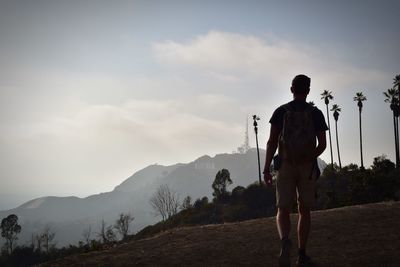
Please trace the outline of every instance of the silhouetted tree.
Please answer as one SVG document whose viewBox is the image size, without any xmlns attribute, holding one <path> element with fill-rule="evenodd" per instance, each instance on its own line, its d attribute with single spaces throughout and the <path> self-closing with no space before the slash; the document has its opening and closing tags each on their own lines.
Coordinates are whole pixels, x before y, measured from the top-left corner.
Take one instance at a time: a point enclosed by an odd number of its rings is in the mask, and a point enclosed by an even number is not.
<svg viewBox="0 0 400 267">
<path fill-rule="evenodd" d="M 126 239 L 127 235 L 128 237 L 130 223 L 134 220 L 134 218 L 130 213 L 126 214 L 121 213 L 119 216 L 118 220 L 116 221 L 115 228 L 122 237 L 122 240 Z"/>
<path fill-rule="evenodd" d="M 90 246 L 90 239 L 92 232 L 91 226 L 89 225 L 88 227 L 83 230 L 82 235 L 87 246 Z"/>
<path fill-rule="evenodd" d="M 6 217 L 7 218 L 2 219 L 0 229 L 1 227 L 1 235 L 6 241 L 5 245 L 10 254 L 13 252 L 13 246 L 14 244 L 18 239 L 17 235 L 21 232 L 21 227 L 18 223 L 18 216 L 14 214 L 12 214 Z"/>
<path fill-rule="evenodd" d="M 183 201 L 181 207 L 182 211 L 183 210 L 192 208 L 192 204 L 191 202 L 192 200 L 190 196 L 186 196 Z"/>
<path fill-rule="evenodd" d="M 223 169 L 219 171 L 218 171 L 216 175 L 215 179 L 212 185 L 213 191 L 214 189 L 213 195 L 217 201 L 220 200 L 224 200 L 228 193 L 227 192 L 227 186 L 231 184 L 232 184 L 232 180 L 230 178 L 230 174 L 228 170 L 227 169 Z"/>
<path fill-rule="evenodd" d="M 320 95 L 322 96 L 321 99 L 323 99 L 325 103 L 326 107 L 327 116 L 328 126 L 329 135 L 330 149 L 331 161 L 331 165 L 333 165 L 333 157 L 332 146 L 331 135 L 331 131 L 329 115 L 329 100 L 331 100 L 333 99 L 332 92 L 328 91 L 329 90 L 324 90 L 322 94 Z"/>
<path fill-rule="evenodd" d="M 202 199 L 198 199 L 194 202 L 193 207 L 198 210 L 208 205 L 209 203 L 208 197 L 203 197 Z"/>
<path fill-rule="evenodd" d="M 106 233 L 107 229 L 106 222 L 105 224 L 104 218 L 101 222 L 100 229 L 98 233 L 97 234 L 97 235 L 100 239 L 103 244 L 107 243 L 108 241 Z"/>
<path fill-rule="evenodd" d="M 392 110 L 393 118 L 394 131 L 395 141 L 396 166 L 398 169 L 400 164 L 399 145 L 399 139 L 398 122 L 398 118 L 400 114 L 400 97 L 399 92 L 400 74 L 399 76 L 398 74 L 394 80 L 394 84 L 393 88 L 389 89 L 385 92 L 383 92 L 383 93 L 386 98 L 385 97 L 385 102 L 390 103 L 390 109 Z"/>
<path fill-rule="evenodd" d="M 179 197 L 176 192 L 171 191 L 168 185 L 164 184 L 159 186 L 157 190 L 153 195 L 150 200 L 150 203 L 157 215 L 161 215 L 163 221 L 164 221 L 174 215 L 178 212 L 179 204 Z"/>
<path fill-rule="evenodd" d="M 108 226 L 106 224 L 104 220 L 104 218 L 101 222 L 100 229 L 97 235 L 100 239 L 103 244 L 108 244 L 106 243 L 112 242 L 116 240 L 116 236 L 114 232 L 114 228 L 112 225 Z"/>
<path fill-rule="evenodd" d="M 111 242 L 113 242 L 117 240 L 116 235 L 114 231 L 114 227 L 110 225 L 111 226 L 108 226 L 105 233 L 106 239 L 106 243 Z"/>
<path fill-rule="evenodd" d="M 341 108 L 336 104 L 335 103 L 332 107 L 331 111 L 335 112 L 333 114 L 335 121 L 336 138 L 337 146 L 338 159 L 339 163 L 339 167 L 340 169 L 342 168 L 340 154 L 339 145 L 338 134 L 337 123 L 339 116 L 339 112 L 341 112 Z"/>
<path fill-rule="evenodd" d="M 373 161 L 373 166 L 372 164 L 371 168 L 374 173 L 382 173 L 386 174 L 389 173 L 394 170 L 395 166 L 395 164 L 388 159 L 387 159 L 386 155 L 380 155 L 382 156 L 375 157 Z"/>
<path fill-rule="evenodd" d="M 42 250 L 42 239 L 40 234 L 38 233 L 37 232 L 34 236 L 34 240 L 36 243 L 36 247 L 37 251 L 41 252 Z"/>
<path fill-rule="evenodd" d="M 42 233 L 41 233 L 40 237 L 42 241 L 43 246 L 47 254 L 49 251 L 53 246 L 54 248 L 54 244 L 52 243 L 55 237 L 55 233 L 51 231 L 51 229 L 50 225 L 46 224 L 44 228 Z"/>
<path fill-rule="evenodd" d="M 356 101 L 359 109 L 359 121 L 360 139 L 360 146 L 361 164 L 361 169 L 364 169 L 363 158 L 362 139 L 362 127 L 361 114 L 363 106 L 363 104 L 362 102 L 367 100 L 367 99 L 363 94 L 362 92 L 357 92 L 355 97 L 353 97 L 353 100 Z"/>
<path fill-rule="evenodd" d="M 243 195 L 246 189 L 242 186 L 236 186 L 232 191 L 231 198 L 231 202 L 234 204 L 240 202 Z"/>
</svg>

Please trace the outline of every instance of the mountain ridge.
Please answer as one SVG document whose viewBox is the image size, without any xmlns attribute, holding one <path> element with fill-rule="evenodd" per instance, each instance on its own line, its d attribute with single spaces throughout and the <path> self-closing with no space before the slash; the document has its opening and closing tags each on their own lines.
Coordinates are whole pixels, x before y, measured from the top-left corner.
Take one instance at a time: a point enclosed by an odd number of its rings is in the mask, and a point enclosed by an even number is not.
<svg viewBox="0 0 400 267">
<path fill-rule="evenodd" d="M 26 202 L 16 208 L 0 212 L 0 219 L 12 213 L 17 215 L 23 230 L 20 235 L 20 244 L 30 242 L 32 233 L 38 233 L 47 224 L 51 225 L 56 234 L 56 238 L 60 246 L 77 243 L 82 237 L 83 230 L 89 226 L 97 230 L 102 219 L 109 225 L 114 223 L 120 213 L 130 213 L 136 218 L 133 222 L 133 233 L 147 226 L 158 222 L 161 218 L 155 217 L 149 201 L 152 195 L 161 184 L 166 184 L 183 199 L 187 194 L 194 200 L 203 196 L 212 197 L 211 185 L 218 170 L 225 168 L 230 171 L 233 184 L 228 188 L 231 189 L 239 185 L 245 187 L 254 182 L 258 181 L 257 158 L 257 152 L 254 148 L 244 153 L 221 153 L 214 156 L 204 155 L 188 163 L 179 163 L 167 166 L 156 164 L 150 165 L 136 172 L 118 185 L 111 191 L 92 195 L 82 198 L 73 196 L 65 197 L 48 196 L 34 199 Z M 265 150 L 261 149 L 260 154 L 261 163 L 265 161 Z M 326 164 L 320 161 L 321 164 Z"/>
<path fill-rule="evenodd" d="M 22 230 L 19 236 L 19 244 L 27 244 L 31 239 L 32 234 L 40 232 L 46 224 L 51 225 L 56 237 L 59 246 L 77 243 L 81 238 L 82 231 L 90 225 L 94 229 L 98 229 L 100 224 L 103 219 L 108 225 L 113 224 L 120 213 L 132 213 L 135 218 L 133 225 L 133 231 L 135 232 L 148 225 L 156 223 L 160 218 L 155 217 L 149 202 L 151 196 L 160 184 L 168 184 L 170 188 L 180 194 L 182 198 L 186 195 L 190 195 L 193 199 L 205 196 L 211 197 L 211 185 L 218 168 L 237 165 L 238 160 L 247 165 L 252 165 L 251 172 L 246 172 L 243 176 L 256 177 L 256 160 L 254 150 L 242 155 L 223 154 L 212 157 L 204 155 L 188 163 L 179 163 L 167 166 L 156 164 L 150 165 L 136 172 L 118 185 L 112 191 L 95 194 L 82 198 L 72 196 L 64 197 L 48 196 L 36 198 L 28 201 L 13 209 L 0 211 L 0 218 L 4 218 L 10 214 L 15 214 L 19 217 L 19 221 L 22 226 Z M 240 181 L 245 185 L 249 183 L 246 181 Z M 231 173 L 235 176 L 235 170 Z M 217 159 L 218 163 L 213 160 Z"/>
</svg>

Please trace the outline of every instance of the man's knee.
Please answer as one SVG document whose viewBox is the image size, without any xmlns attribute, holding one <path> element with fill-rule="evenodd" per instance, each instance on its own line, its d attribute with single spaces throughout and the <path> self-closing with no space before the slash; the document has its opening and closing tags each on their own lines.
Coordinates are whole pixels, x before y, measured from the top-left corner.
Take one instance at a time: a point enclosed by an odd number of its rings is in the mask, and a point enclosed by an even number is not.
<svg viewBox="0 0 400 267">
<path fill-rule="evenodd" d="M 299 203 L 298 208 L 299 214 L 302 216 L 306 216 L 310 215 L 311 209 L 310 207 L 303 205 L 305 204 Z"/>
<path fill-rule="evenodd" d="M 290 209 L 285 207 L 278 207 L 278 216 L 286 216 L 290 215 Z"/>
</svg>

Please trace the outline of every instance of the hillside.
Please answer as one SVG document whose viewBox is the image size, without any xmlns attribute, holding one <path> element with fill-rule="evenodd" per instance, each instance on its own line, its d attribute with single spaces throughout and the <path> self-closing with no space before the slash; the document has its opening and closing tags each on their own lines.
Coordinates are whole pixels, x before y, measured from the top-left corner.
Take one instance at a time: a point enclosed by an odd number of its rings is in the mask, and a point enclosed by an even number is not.
<svg viewBox="0 0 400 267">
<path fill-rule="evenodd" d="M 279 243 L 274 218 L 266 218 L 237 223 L 180 228 L 164 232 L 151 238 L 122 244 L 108 250 L 77 255 L 42 265 L 43 266 L 178 266 L 235 266 L 239 265 L 256 266 L 276 266 L 276 258 L 279 252 Z M 400 266 L 400 254 L 397 250 L 400 246 L 400 233 L 398 225 L 400 220 L 400 202 L 387 202 L 312 212 L 313 227 L 310 237 L 308 252 L 321 266 Z M 292 229 L 296 229 L 295 222 L 297 215 L 292 215 Z M 292 232 L 292 240 L 296 240 L 294 232 Z M 293 255 L 293 264 L 296 256 Z"/>
<path fill-rule="evenodd" d="M 82 232 L 90 226 L 97 232 L 103 219 L 107 225 L 113 224 L 120 213 L 133 213 L 135 218 L 132 229 L 135 232 L 148 225 L 158 222 L 160 218 L 154 216 L 149 201 L 152 195 L 161 184 L 166 184 L 183 198 L 188 195 L 194 199 L 206 196 L 211 197 L 211 185 L 218 170 L 225 168 L 229 169 L 233 183 L 230 189 L 238 185 L 246 186 L 258 179 L 257 162 L 257 154 L 255 149 L 251 149 L 242 155 L 237 153 L 229 154 L 218 154 L 212 157 L 206 155 L 188 163 L 180 163 L 169 166 L 157 165 L 150 165 L 136 172 L 130 177 L 125 180 L 112 191 L 89 196 L 85 198 L 69 197 L 44 197 L 32 200 L 14 209 L 0 212 L 0 218 L 4 218 L 10 214 L 16 214 L 22 226 L 22 231 L 19 237 L 19 244 L 28 244 L 31 239 L 32 233 L 37 233 L 43 230 L 45 224 L 51 225 L 56 234 L 57 246 L 65 246 L 69 244 L 77 244 L 82 238 Z M 265 160 L 265 150 L 260 150 L 261 161 Z"/>
</svg>

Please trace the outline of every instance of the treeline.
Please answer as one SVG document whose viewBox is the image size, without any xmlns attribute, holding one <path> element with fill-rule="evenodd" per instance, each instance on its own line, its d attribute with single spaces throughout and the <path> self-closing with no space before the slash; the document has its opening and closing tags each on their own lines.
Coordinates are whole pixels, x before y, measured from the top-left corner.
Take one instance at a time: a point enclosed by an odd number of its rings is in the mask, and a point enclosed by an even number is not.
<svg viewBox="0 0 400 267">
<path fill-rule="evenodd" d="M 44 229 L 39 233 L 32 233 L 31 241 L 29 245 L 17 245 L 18 236 L 22 229 L 18 222 L 18 215 L 12 214 L 2 219 L 0 228 L 1 230 L 1 235 L 5 242 L 1 249 L 0 266 L 30 266 L 57 259 L 70 255 L 105 249 L 113 246 L 118 243 L 127 239 L 131 224 L 134 218 L 130 213 L 125 214 L 121 213 L 113 225 L 107 225 L 103 219 L 98 231 L 94 232 L 90 226 L 83 230 L 82 235 L 82 240 L 76 245 L 70 245 L 57 249 L 55 239 L 56 233 L 51 229 L 50 225 L 45 225 Z"/>
<path fill-rule="evenodd" d="M 260 186 L 257 182 L 246 187 L 238 186 L 231 191 L 226 191 L 222 194 L 216 195 L 214 191 L 214 198 L 210 200 L 208 197 L 199 198 L 192 203 L 191 198 L 187 195 L 182 204 L 182 210 L 169 218 L 154 225 L 148 226 L 130 238 L 138 240 L 172 228 L 186 226 L 225 223 L 223 222 L 234 222 L 257 218 L 275 216 L 276 211 L 275 204 L 275 186 L 267 187 L 263 185 Z"/>
<path fill-rule="evenodd" d="M 210 200 L 206 197 L 197 199 L 191 204 L 191 197 L 186 197 L 182 204 L 182 210 L 169 218 L 151 226 L 146 227 L 130 238 L 135 239 L 141 239 L 169 229 L 177 227 L 241 221 L 251 219 L 276 216 L 276 208 L 275 185 L 269 186 L 257 182 L 246 187 L 238 186 L 231 191 L 226 189 L 231 182 L 228 170 L 224 169 L 218 172 L 212 186 L 214 198 Z M 400 170 L 396 168 L 395 164 L 384 156 L 374 158 L 373 165 L 368 169 L 352 164 L 340 168 L 336 165 L 329 164 L 324 170 L 317 183 L 316 205 L 314 209 L 318 210 L 384 201 L 400 201 Z M 293 211 L 297 212 L 297 206 L 293 205 Z"/>
<path fill-rule="evenodd" d="M 318 187 L 317 209 L 323 209 L 362 204 L 386 201 L 396 201 L 400 200 L 400 169 L 396 168 L 395 164 L 384 156 L 374 158 L 372 166 L 367 169 L 359 168 L 356 164 L 351 164 L 340 169 L 337 165 L 328 165 L 323 174 L 318 182 L 319 188 Z"/>
</svg>

